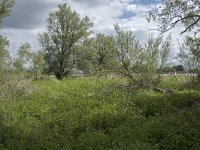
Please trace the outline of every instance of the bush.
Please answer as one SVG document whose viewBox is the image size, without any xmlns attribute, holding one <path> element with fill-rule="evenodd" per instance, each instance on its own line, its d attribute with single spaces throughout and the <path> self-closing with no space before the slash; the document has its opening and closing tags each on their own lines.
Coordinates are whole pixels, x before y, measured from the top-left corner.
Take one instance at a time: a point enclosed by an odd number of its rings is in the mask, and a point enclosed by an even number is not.
<svg viewBox="0 0 200 150">
<path fill-rule="evenodd" d="M 24 78 L 20 75 L 15 75 L 11 72 L 5 70 L 0 72 L 0 79 L 1 77 L 0 84 L 0 101 L 16 100 L 18 96 L 19 97 L 23 97 L 32 92 L 33 88 L 30 83 L 31 81 L 27 79 L 22 79 Z"/>
</svg>

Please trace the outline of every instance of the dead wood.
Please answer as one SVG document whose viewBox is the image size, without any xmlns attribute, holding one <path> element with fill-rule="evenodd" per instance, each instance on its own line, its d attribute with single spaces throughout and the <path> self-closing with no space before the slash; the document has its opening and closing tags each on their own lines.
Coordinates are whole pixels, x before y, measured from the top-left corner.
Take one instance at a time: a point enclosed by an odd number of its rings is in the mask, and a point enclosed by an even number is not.
<svg viewBox="0 0 200 150">
<path fill-rule="evenodd" d="M 178 134 L 179 133 L 189 125 L 186 123 L 184 125 L 175 131 L 170 134 L 160 142 L 157 144 L 156 145 L 156 146 L 159 145 L 165 144 L 170 138 Z"/>
<path fill-rule="evenodd" d="M 163 89 L 155 87 L 154 86 L 153 90 L 160 93 L 166 94 L 170 94 L 175 93 L 175 90 L 173 89 Z"/>
</svg>

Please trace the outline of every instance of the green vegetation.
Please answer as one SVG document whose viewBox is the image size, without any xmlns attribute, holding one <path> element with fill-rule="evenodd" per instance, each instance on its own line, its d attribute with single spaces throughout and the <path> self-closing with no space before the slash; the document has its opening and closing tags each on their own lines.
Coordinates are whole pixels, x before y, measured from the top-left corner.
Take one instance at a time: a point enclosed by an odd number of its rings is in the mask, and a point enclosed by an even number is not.
<svg viewBox="0 0 200 150">
<path fill-rule="evenodd" d="M 166 32 L 177 26 L 180 22 L 185 27 L 181 33 L 182 34 L 186 32 L 192 31 L 199 32 L 200 10 L 198 6 L 200 5 L 200 4 L 199 0 L 189 0 L 191 1 L 185 0 L 162 0 L 161 3 L 162 3 L 162 7 L 159 7 L 152 10 L 149 14 L 148 22 L 149 21 L 153 19 L 154 20 L 159 20 L 160 22 L 161 23 L 159 28 L 157 29 L 161 32 Z"/>
<path fill-rule="evenodd" d="M 200 73 L 199 36 L 195 33 L 193 37 L 187 37 L 184 43 L 180 47 L 181 51 L 178 56 L 180 63 L 174 66 L 170 65 L 171 36 L 163 37 L 150 35 L 146 43 L 141 43 L 130 30 L 122 31 L 119 26 L 115 25 L 116 34 L 110 35 L 99 34 L 91 36 L 90 28 L 94 25 L 88 17 L 81 18 L 79 14 L 72 10 L 67 4 L 58 5 L 58 10 L 50 13 L 46 32 L 39 35 L 39 40 L 43 49 L 37 51 L 32 49 L 30 44 L 26 43 L 21 45 L 16 56 L 12 58 L 9 52 L 9 40 L 0 34 L 0 150 L 173 150 L 200 150 L 200 142 Z M 172 28 L 178 23 L 185 25 L 185 29 L 182 33 L 192 30 L 199 30 L 199 8 L 197 8 L 199 1 L 195 0 L 188 1 L 182 0 L 162 0 L 163 7 L 150 14 L 150 18 L 161 20 L 160 31 L 164 33 Z M 10 14 L 11 9 L 14 4 L 14 0 L 0 0 L 0 24 L 4 17 Z M 187 76 L 183 73 L 191 73 Z M 176 16 L 177 12 L 181 16 Z"/>
<path fill-rule="evenodd" d="M 3 18 L 9 15 L 10 15 L 11 9 L 13 6 L 15 2 L 14 0 L 0 0 L 0 24 L 2 22 Z"/>
<path fill-rule="evenodd" d="M 73 68 L 74 68 L 74 66 L 77 61 L 77 50 L 76 45 L 80 44 L 82 40 L 90 34 L 89 29 L 93 24 L 88 17 L 86 17 L 82 19 L 80 18 L 79 14 L 74 11 L 73 12 L 67 4 L 63 4 L 58 6 L 58 10 L 53 13 L 50 13 L 48 20 L 47 32 L 44 33 L 39 36 L 39 39 L 44 51 L 44 56 L 46 63 L 46 68 L 48 72 L 51 72 L 55 74 L 58 79 L 62 79 L 64 76 L 68 76 Z"/>
<path fill-rule="evenodd" d="M 124 85 L 127 80 L 117 79 L 109 80 L 105 78 L 73 78 L 60 81 L 45 80 L 41 81 L 33 82 L 35 91 L 23 98 L 19 97 L 16 101 L 1 102 L 0 113 L 0 149 L 18 150 L 23 149 L 28 149 L 32 150 L 41 149 L 84 149 L 116 149 L 140 150 L 161 149 L 169 150 L 174 149 L 197 150 L 200 145 L 200 123 L 199 119 L 200 107 L 200 93 L 196 90 L 176 90 L 176 92 L 171 94 L 163 94 L 152 91 L 142 90 L 121 89 L 119 85 Z M 168 83 L 173 81 L 173 79 L 168 79 Z"/>
</svg>

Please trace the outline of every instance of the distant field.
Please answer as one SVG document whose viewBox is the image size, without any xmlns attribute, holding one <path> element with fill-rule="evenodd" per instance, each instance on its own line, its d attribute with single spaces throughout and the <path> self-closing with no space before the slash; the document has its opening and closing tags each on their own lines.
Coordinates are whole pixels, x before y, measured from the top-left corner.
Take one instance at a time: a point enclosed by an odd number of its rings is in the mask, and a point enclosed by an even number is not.
<svg viewBox="0 0 200 150">
<path fill-rule="evenodd" d="M 126 79 L 112 79 L 89 77 L 91 78 L 76 78 L 66 79 L 62 81 L 53 80 L 33 82 L 34 90 L 31 94 L 23 98 L 19 98 L 15 101 L 1 102 L 0 111 L 0 149 L 5 150 L 152 150 L 198 150 L 200 147 L 200 122 L 199 118 L 200 114 L 200 92 L 197 90 L 182 90 L 181 83 L 172 78 L 164 78 L 159 87 L 175 88 L 175 93 L 169 94 L 163 94 L 148 90 L 133 90 L 120 88 L 118 85 L 125 85 Z"/>
</svg>

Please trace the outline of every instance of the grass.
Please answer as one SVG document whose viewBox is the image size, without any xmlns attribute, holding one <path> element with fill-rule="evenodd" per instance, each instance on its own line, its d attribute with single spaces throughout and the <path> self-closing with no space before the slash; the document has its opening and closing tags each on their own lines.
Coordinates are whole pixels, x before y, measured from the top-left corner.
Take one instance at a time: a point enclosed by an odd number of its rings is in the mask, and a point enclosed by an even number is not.
<svg viewBox="0 0 200 150">
<path fill-rule="evenodd" d="M 7 150 L 52 150 L 103 150 L 143 150 L 160 149 L 169 150 L 174 149 L 189 150 L 198 150 L 200 146 L 200 122 L 199 118 L 200 112 L 200 107 L 198 104 L 200 97 L 200 92 L 197 90 L 182 90 L 180 84 L 167 80 L 163 81 L 160 87 L 167 86 L 167 88 L 177 88 L 176 92 L 172 94 L 161 94 L 148 90 L 140 90 L 136 91 L 114 88 L 113 84 L 118 84 L 125 81 L 116 79 L 110 80 L 103 78 L 96 78 L 76 78 L 66 79 L 62 81 L 42 81 L 34 82 L 35 91 L 31 94 L 13 101 L 7 101 L 2 103 L 0 107 L 0 149 Z M 184 126 L 186 127 L 173 135 L 171 134 L 177 131 Z"/>
</svg>

